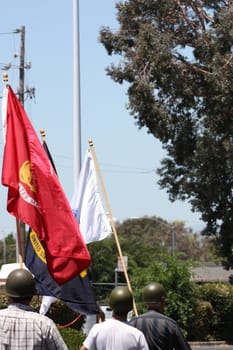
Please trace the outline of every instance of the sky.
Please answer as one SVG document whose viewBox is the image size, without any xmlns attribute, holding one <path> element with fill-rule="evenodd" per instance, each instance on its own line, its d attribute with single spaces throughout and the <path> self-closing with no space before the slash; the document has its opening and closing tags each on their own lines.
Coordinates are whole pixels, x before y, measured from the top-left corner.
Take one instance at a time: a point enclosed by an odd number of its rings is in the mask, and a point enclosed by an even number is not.
<svg viewBox="0 0 233 350">
<path fill-rule="evenodd" d="M 80 68 L 81 124 L 81 153 L 83 157 L 88 145 L 88 140 L 92 139 L 108 199 L 113 217 L 121 222 L 128 218 L 137 218 L 145 216 L 155 216 L 171 222 L 178 220 L 184 221 L 186 226 L 198 232 L 204 227 L 199 214 L 191 212 L 191 206 L 186 202 L 170 202 L 168 194 L 157 185 L 158 177 L 155 172 L 165 154 L 159 142 L 144 129 L 138 129 L 133 118 L 127 109 L 127 100 L 126 87 L 115 83 L 106 74 L 105 70 L 115 59 L 107 54 L 102 44 L 98 42 L 99 30 L 104 26 L 109 26 L 113 31 L 119 27 L 116 18 L 115 0 L 92 1 L 88 0 L 79 0 Z M 20 34 L 14 33 L 15 29 L 25 26 L 25 63 L 31 63 L 31 69 L 25 69 L 25 87 L 35 88 L 35 98 L 26 97 L 24 107 L 39 137 L 41 127 L 45 130 L 47 141 L 57 169 L 60 181 L 68 200 L 71 200 L 75 184 L 73 161 L 74 148 L 73 131 L 74 122 L 73 111 L 73 0 L 54 1 L 9 0 L 2 5 L 0 17 L 0 73 L 2 81 L 0 83 L 0 97 L 3 90 L 3 66 L 10 62 L 12 66 L 8 71 L 9 83 L 16 92 L 19 86 L 19 64 Z M 16 231 L 15 218 L 6 212 L 7 189 L 0 184 L 0 238 Z M 2 166 L 3 138 L 0 134 L 0 166 Z"/>
</svg>

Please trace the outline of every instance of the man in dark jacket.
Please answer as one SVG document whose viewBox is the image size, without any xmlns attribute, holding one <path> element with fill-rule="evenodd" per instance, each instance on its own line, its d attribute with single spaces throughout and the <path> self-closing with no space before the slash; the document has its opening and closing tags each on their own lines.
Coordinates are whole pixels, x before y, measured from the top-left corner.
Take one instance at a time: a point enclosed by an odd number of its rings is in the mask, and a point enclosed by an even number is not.
<svg viewBox="0 0 233 350">
<path fill-rule="evenodd" d="M 143 293 L 143 300 L 147 307 L 147 312 L 131 319 L 130 324 L 143 332 L 147 341 L 150 350 L 192 350 L 182 333 L 176 321 L 168 317 L 163 314 L 165 303 L 166 293 L 164 287 L 159 283 L 151 283 L 144 288 Z"/>
</svg>

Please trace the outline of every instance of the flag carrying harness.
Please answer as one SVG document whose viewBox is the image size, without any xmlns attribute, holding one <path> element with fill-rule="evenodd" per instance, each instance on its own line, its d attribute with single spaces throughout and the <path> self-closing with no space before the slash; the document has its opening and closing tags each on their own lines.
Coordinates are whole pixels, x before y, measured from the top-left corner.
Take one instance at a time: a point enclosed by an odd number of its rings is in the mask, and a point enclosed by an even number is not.
<svg viewBox="0 0 233 350">
<path fill-rule="evenodd" d="M 66 328 L 72 325 L 79 320 L 79 318 L 83 315 L 79 314 L 76 318 L 75 316 L 75 319 L 68 323 L 64 325 L 61 325 L 57 324 L 57 327 L 60 329 Z"/>
</svg>

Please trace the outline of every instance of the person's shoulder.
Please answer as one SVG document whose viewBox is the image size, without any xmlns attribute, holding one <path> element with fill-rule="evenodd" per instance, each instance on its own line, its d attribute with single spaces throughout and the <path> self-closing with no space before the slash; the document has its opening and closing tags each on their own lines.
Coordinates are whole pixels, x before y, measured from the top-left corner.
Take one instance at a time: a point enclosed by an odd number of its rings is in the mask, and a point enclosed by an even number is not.
<svg viewBox="0 0 233 350">
<path fill-rule="evenodd" d="M 117 321 L 112 319 L 109 319 L 99 323 L 95 323 L 91 328 L 87 336 L 90 338 L 90 337 L 94 337 L 101 332 L 108 332 L 108 330 L 112 329 L 117 328 L 117 323 L 116 325 L 115 321 L 117 322 Z"/>
<path fill-rule="evenodd" d="M 129 322 L 132 326 L 140 320 L 153 319 L 153 318 L 158 319 L 160 319 L 164 321 L 164 322 L 168 322 L 171 323 L 175 325 L 175 324 L 177 325 L 176 321 L 168 316 L 161 313 L 157 311 L 153 310 L 148 310 L 148 311 L 140 315 L 133 317 Z"/>
<path fill-rule="evenodd" d="M 128 321 L 129 325 L 134 325 L 140 317 L 141 316 L 136 316 L 134 317 L 133 317 Z"/>
<path fill-rule="evenodd" d="M 24 317 L 26 317 L 34 320 L 43 324 L 44 325 L 51 326 L 51 327 L 55 326 L 55 324 L 53 320 L 47 316 L 45 315 L 40 314 L 37 312 L 33 310 L 32 310 L 24 313 Z"/>
<path fill-rule="evenodd" d="M 161 313 L 161 317 L 168 322 L 175 325 L 178 325 L 176 321 L 172 318 L 166 315 L 162 314 Z"/>
<path fill-rule="evenodd" d="M 165 324 L 169 325 L 170 328 L 174 328 L 173 329 L 178 331 L 179 329 L 180 331 L 180 328 L 177 322 L 177 321 L 170 317 L 166 315 L 162 314 L 160 314 L 160 320 L 162 320 Z"/>
<path fill-rule="evenodd" d="M 8 308 L 6 307 L 1 309 L 0 310 L 0 315 L 4 315 L 4 314 L 8 313 Z"/>
<path fill-rule="evenodd" d="M 134 323 L 131 323 L 132 319 L 131 320 L 123 323 L 125 327 L 130 327 L 128 328 L 129 332 L 131 332 L 138 333 L 138 334 L 142 332 L 137 328 L 136 328 Z M 137 318 L 136 316 L 135 319 Z"/>
<path fill-rule="evenodd" d="M 36 312 L 32 312 L 33 315 L 34 313 L 34 317 L 40 320 L 45 323 L 53 325 L 55 325 L 54 321 L 52 319 L 45 315 L 40 314 Z"/>
<path fill-rule="evenodd" d="M 132 317 L 129 321 L 129 324 L 133 324 L 139 320 L 148 316 L 148 312 L 141 314 L 137 316 Z"/>
<path fill-rule="evenodd" d="M 125 326 L 128 327 L 127 331 L 129 335 L 132 335 L 138 339 L 138 340 L 141 339 L 140 341 L 146 342 L 145 341 L 145 337 L 142 331 L 134 326 L 134 325 L 127 322 L 126 324 L 125 322 Z"/>
<path fill-rule="evenodd" d="M 116 323 L 117 321 L 113 319 L 109 319 L 102 322 L 98 323 L 96 323 L 91 327 L 91 330 L 98 330 L 103 328 L 107 328 L 115 325 L 115 321 Z"/>
<path fill-rule="evenodd" d="M 0 310 L 0 315 L 4 316 L 5 315 L 9 315 L 13 317 L 14 316 L 20 318 L 20 317 L 24 318 L 33 319 L 40 321 L 45 324 L 52 323 L 54 322 L 48 317 L 40 314 L 33 309 L 31 308 L 21 308 L 13 305 L 13 306 L 5 308 Z"/>
<path fill-rule="evenodd" d="M 5 307 L 0 309 L 0 313 L 4 312 L 9 309 L 7 308 L 9 307 Z"/>
</svg>

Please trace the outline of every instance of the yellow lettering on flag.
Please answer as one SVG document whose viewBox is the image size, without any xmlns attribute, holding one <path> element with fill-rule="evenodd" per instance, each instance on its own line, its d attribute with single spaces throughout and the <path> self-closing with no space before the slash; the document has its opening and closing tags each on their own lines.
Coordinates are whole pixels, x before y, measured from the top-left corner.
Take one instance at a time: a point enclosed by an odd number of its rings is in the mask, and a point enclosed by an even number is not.
<svg viewBox="0 0 233 350">
<path fill-rule="evenodd" d="M 40 260 L 42 260 L 42 262 L 46 264 L 46 258 L 45 251 L 35 231 L 33 229 L 30 233 L 30 240 L 34 250 Z M 83 278 L 87 276 L 87 270 L 85 269 L 80 273 L 80 277 Z"/>
<path fill-rule="evenodd" d="M 35 231 L 33 229 L 30 233 L 30 240 L 35 252 L 40 259 L 41 259 L 43 263 L 47 264 L 46 258 L 45 251 Z"/>
</svg>

